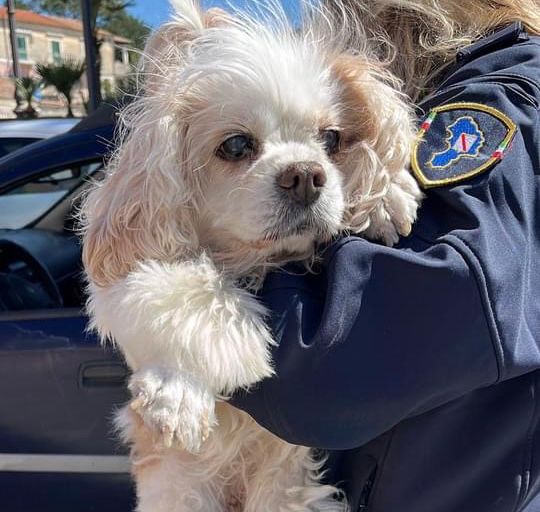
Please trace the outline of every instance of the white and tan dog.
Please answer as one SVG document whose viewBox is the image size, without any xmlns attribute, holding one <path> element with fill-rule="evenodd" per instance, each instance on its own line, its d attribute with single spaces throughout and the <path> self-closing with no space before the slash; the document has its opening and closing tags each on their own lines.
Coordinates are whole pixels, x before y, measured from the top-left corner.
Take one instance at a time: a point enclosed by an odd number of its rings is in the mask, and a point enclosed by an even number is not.
<svg viewBox="0 0 540 512">
<path fill-rule="evenodd" d="M 90 285 L 89 312 L 102 338 L 116 341 L 133 372 L 129 385 L 134 398 L 117 419 L 131 448 L 140 512 L 297 511 L 342 511 L 347 506 L 337 499 L 336 488 L 320 485 L 320 464 L 306 447 L 289 445 L 222 400 L 236 390 L 249 387 L 273 374 L 270 351 L 273 341 L 265 323 L 265 311 L 252 293 L 269 269 L 291 260 L 312 261 L 318 244 L 349 231 L 390 244 L 410 230 L 421 194 L 407 170 L 409 149 L 413 133 L 410 111 L 388 76 L 362 51 L 346 52 L 340 41 L 350 41 L 350 35 L 322 15 L 302 31 L 294 30 L 274 8 L 268 19 L 260 21 L 239 14 L 231 19 L 217 12 L 204 15 L 194 0 L 176 0 L 175 17 L 152 36 L 145 51 L 143 92 L 122 114 L 126 130 L 104 180 L 90 191 L 83 206 L 84 261 Z"/>
</svg>

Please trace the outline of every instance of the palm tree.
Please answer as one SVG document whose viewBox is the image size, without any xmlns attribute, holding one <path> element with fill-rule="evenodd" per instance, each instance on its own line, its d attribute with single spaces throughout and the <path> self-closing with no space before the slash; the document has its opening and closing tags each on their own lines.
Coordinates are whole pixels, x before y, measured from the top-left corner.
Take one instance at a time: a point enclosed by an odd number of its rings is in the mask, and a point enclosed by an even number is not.
<svg viewBox="0 0 540 512">
<path fill-rule="evenodd" d="M 41 76 L 46 85 L 51 85 L 55 87 L 59 93 L 63 95 L 66 99 L 68 112 L 66 117 L 74 117 L 71 107 L 71 92 L 74 86 L 80 79 L 85 69 L 84 63 L 77 61 L 72 58 L 65 58 L 58 64 L 37 64 L 35 68 L 37 73 Z"/>
<path fill-rule="evenodd" d="M 38 91 L 42 84 L 41 80 L 38 80 L 31 77 L 23 77 L 15 80 L 15 85 L 19 94 L 27 103 L 26 108 L 18 113 L 18 116 L 26 118 L 33 118 L 37 117 L 37 112 L 32 104 L 33 97 L 36 91 Z"/>
</svg>

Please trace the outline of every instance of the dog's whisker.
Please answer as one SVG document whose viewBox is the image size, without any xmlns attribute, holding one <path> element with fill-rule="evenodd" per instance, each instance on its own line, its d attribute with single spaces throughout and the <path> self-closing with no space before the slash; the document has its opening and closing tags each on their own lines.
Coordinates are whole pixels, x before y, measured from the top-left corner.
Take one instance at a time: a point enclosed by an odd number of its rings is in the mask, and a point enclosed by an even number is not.
<svg viewBox="0 0 540 512">
<path fill-rule="evenodd" d="M 255 193 L 255 190 L 251 188 L 247 187 L 242 187 L 238 186 L 240 187 L 236 187 L 228 192 L 227 197 L 227 199 L 230 199 L 233 194 L 239 192 Z"/>
</svg>

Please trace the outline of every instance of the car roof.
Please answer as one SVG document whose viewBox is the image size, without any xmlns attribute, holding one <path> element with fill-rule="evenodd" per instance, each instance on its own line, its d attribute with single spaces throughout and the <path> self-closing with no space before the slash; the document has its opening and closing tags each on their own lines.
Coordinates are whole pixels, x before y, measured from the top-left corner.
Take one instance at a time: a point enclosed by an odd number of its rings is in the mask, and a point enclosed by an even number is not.
<svg viewBox="0 0 540 512">
<path fill-rule="evenodd" d="M 79 118 L 42 118 L 44 119 L 21 120 L 4 120 L 0 122 L 0 138 L 18 138 L 41 139 L 46 138 L 66 132 L 75 126 L 82 120 Z"/>
<path fill-rule="evenodd" d="M 11 187 L 20 181 L 24 181 L 54 168 L 59 168 L 82 162 L 103 158 L 112 151 L 112 142 L 114 135 L 114 123 L 109 123 L 87 130 L 73 131 L 34 143 L 11 153 L 0 159 L 0 190 Z"/>
<path fill-rule="evenodd" d="M 75 132 L 78 131 L 85 131 L 95 129 L 113 124 L 114 126 L 116 124 L 119 110 L 131 101 L 131 98 L 123 98 L 114 103 L 102 103 L 96 111 L 80 121 L 77 125 L 73 127 L 71 131 Z"/>
</svg>

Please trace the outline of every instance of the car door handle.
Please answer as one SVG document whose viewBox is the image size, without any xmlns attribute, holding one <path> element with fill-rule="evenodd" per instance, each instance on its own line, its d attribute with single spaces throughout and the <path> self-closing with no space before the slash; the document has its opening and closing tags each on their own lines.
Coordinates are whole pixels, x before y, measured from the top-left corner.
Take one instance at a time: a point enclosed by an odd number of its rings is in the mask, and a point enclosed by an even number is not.
<svg viewBox="0 0 540 512">
<path fill-rule="evenodd" d="M 129 371 L 126 365 L 120 362 L 107 361 L 101 362 L 93 362 L 85 363 L 81 366 L 79 382 L 82 387 L 121 387 L 125 385 L 128 377 Z"/>
</svg>

